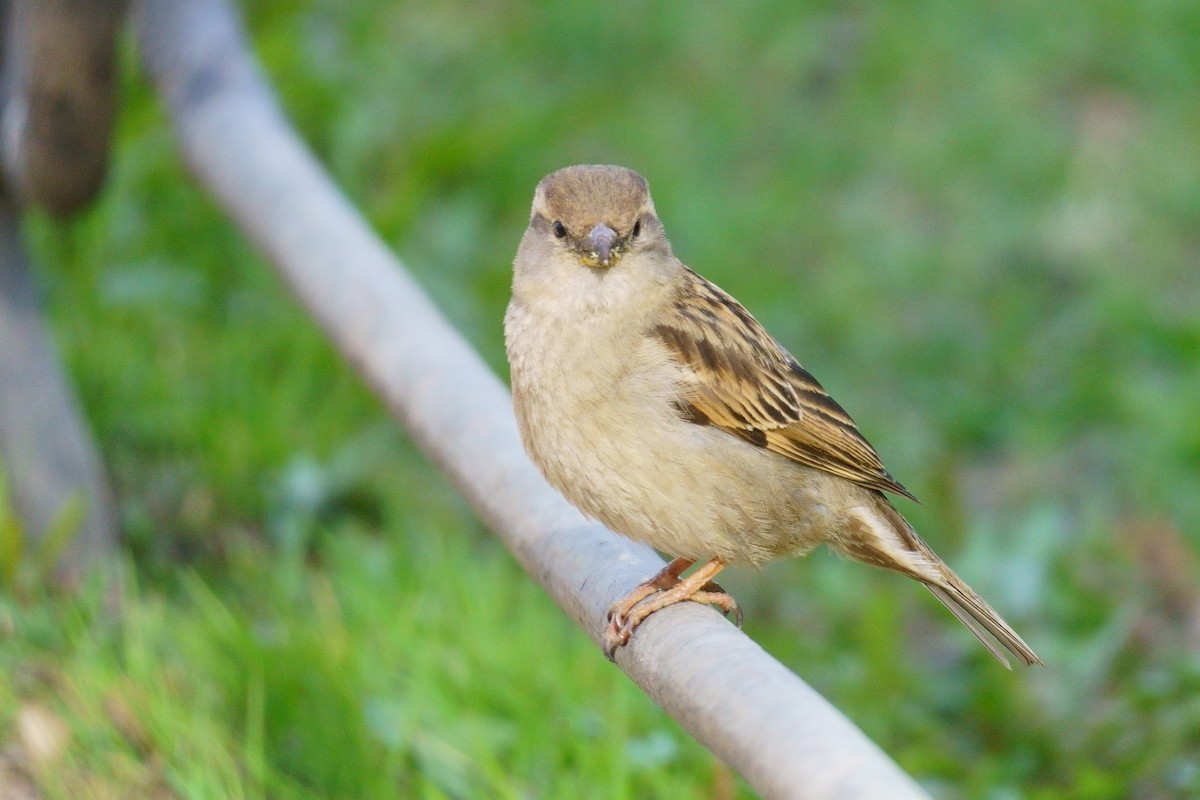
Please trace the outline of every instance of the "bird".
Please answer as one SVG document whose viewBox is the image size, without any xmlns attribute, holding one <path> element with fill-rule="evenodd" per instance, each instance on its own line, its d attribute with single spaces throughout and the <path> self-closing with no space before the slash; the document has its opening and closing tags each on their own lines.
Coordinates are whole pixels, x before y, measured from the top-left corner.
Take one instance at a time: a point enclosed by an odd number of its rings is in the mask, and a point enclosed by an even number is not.
<svg viewBox="0 0 1200 800">
<path fill-rule="evenodd" d="M 546 480 L 582 513 L 622 535 L 672 556 L 667 566 L 610 606 L 602 640 L 610 660 L 650 614 L 687 599 L 712 605 L 741 622 L 740 606 L 713 578 L 728 565 L 760 565 L 777 557 L 805 555 L 823 543 L 844 556 L 909 576 L 927 587 L 1007 668 L 1006 651 L 1029 666 L 1043 663 L 1021 637 L 926 544 L 886 495 L 917 499 L 888 472 L 851 417 L 804 367 L 734 298 L 675 257 L 643 176 L 628 168 L 610 165 L 575 165 L 556 170 L 537 183 L 529 221 L 513 262 L 512 295 L 503 320 L 514 410 L 523 446 Z"/>
</svg>

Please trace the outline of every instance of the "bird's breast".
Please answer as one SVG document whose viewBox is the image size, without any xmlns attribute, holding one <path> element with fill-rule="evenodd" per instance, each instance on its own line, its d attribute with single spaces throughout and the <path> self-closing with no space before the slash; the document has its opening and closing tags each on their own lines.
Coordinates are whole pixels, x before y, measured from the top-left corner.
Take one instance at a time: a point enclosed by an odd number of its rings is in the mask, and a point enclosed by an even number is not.
<svg viewBox="0 0 1200 800">
<path fill-rule="evenodd" d="M 804 552 L 816 544 L 829 515 L 806 479 L 813 472 L 710 426 L 684 421 L 673 403 L 678 372 L 659 343 L 638 331 L 608 331 L 597 341 L 597 328 L 582 330 L 562 325 L 548 329 L 519 309 L 510 309 L 506 324 L 515 408 L 526 450 L 550 483 L 580 510 L 619 533 L 673 555 L 705 559 L 718 555 L 732 562 L 760 562 L 784 552 Z"/>
</svg>

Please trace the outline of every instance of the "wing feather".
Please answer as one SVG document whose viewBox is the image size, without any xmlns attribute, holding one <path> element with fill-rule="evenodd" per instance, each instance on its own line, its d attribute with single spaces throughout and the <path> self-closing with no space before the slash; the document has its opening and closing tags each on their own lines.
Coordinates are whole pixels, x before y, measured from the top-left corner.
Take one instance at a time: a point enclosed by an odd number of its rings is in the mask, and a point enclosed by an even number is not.
<svg viewBox="0 0 1200 800">
<path fill-rule="evenodd" d="M 686 284 L 679 295 L 688 301 L 673 305 L 671 317 L 652 331 L 681 365 L 685 378 L 679 409 L 684 418 L 699 424 L 709 424 L 807 466 L 820 469 L 877 490 L 916 498 L 887 472 L 874 448 L 862 436 L 851 417 L 821 386 L 735 299 L 691 270 L 685 270 Z"/>
</svg>

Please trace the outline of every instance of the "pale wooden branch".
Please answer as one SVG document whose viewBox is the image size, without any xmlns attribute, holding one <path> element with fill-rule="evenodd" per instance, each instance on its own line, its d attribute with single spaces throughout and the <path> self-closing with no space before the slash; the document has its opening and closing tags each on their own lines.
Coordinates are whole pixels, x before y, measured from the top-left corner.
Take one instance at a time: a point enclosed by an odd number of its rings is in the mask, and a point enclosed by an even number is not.
<svg viewBox="0 0 1200 800">
<path fill-rule="evenodd" d="M 287 123 L 250 53 L 237 20 L 225 0 L 142 0 L 132 10 L 144 63 L 167 103 L 185 157 L 192 170 L 267 255 L 334 342 L 528 571 L 597 643 L 608 604 L 663 565 L 653 553 L 585 520 L 545 483 L 521 450 L 506 389 L 433 305 L 338 190 Z M 618 657 L 620 667 L 676 720 L 769 798 L 875 798 L 909 800 L 927 795 L 837 710 L 711 609 L 684 603 L 652 616 Z M 530 652 L 529 659 L 552 657 Z"/>
<path fill-rule="evenodd" d="M 115 105 L 115 40 L 123 18 L 124 0 L 5 0 L 4 83 L 4 108 L 0 126 L 4 168 L 10 194 L 24 205 L 36 205 L 60 217 L 83 208 L 98 192 L 106 172 Z"/>
</svg>

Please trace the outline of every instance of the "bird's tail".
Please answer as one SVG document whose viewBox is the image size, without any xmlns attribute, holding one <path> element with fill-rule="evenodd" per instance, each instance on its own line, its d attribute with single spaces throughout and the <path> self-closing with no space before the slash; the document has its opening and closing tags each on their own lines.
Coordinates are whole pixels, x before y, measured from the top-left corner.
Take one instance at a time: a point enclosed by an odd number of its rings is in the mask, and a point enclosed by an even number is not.
<svg viewBox="0 0 1200 800">
<path fill-rule="evenodd" d="M 927 545 L 897 510 L 881 495 L 878 508 L 890 531 L 880 531 L 873 520 L 861 519 L 866 527 L 874 528 L 861 540 L 838 542 L 835 546 L 855 558 L 904 573 L 918 580 L 960 620 L 1001 663 L 1011 668 L 1001 646 L 1027 665 L 1039 665 L 1043 663 L 1035 653 L 992 607 L 951 570 L 949 566 Z"/>
</svg>

